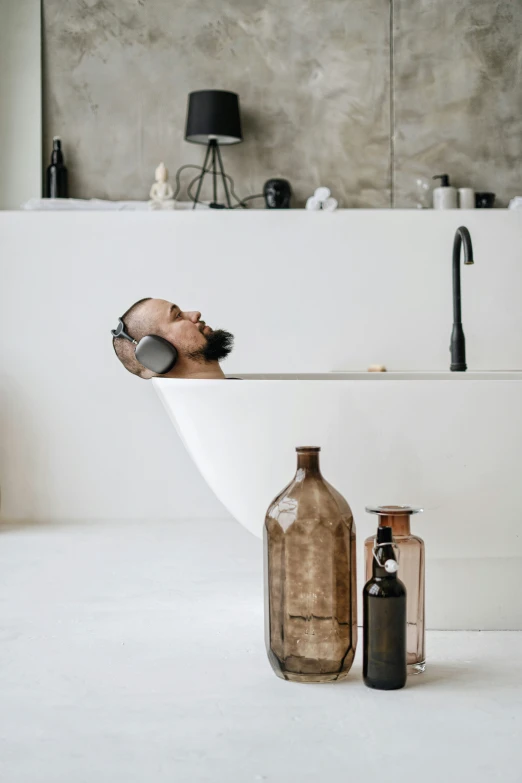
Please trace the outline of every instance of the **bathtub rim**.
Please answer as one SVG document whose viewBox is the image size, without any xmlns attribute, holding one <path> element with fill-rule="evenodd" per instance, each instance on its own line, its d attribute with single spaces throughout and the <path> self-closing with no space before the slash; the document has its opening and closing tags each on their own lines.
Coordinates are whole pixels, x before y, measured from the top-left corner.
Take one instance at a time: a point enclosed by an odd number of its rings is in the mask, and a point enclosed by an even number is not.
<svg viewBox="0 0 522 783">
<path fill-rule="evenodd" d="M 511 371 L 478 371 L 456 372 L 445 371 L 411 372 L 356 372 L 335 371 L 324 373 L 235 373 L 227 375 L 226 379 L 240 379 L 247 382 L 269 381 L 274 382 L 302 381 L 317 382 L 334 381 L 357 382 L 363 381 L 367 382 L 428 381 L 440 382 L 445 381 L 453 383 L 458 382 L 496 382 L 500 381 L 509 382 L 522 382 L 522 369 Z M 158 377 L 152 379 L 154 385 L 159 386 L 182 383 L 193 383 L 200 384 L 204 381 L 210 383 L 221 382 L 221 379 L 197 379 L 163 378 Z"/>
</svg>

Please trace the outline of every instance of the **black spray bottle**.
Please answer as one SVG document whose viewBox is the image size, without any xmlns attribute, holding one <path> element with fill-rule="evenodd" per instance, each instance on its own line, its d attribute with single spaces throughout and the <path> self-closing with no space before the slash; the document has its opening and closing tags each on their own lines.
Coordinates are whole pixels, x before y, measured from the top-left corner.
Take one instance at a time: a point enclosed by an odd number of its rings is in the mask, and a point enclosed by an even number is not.
<svg viewBox="0 0 522 783">
<path fill-rule="evenodd" d="M 397 577 L 398 561 L 390 527 L 378 527 L 373 557 L 372 577 L 366 584 L 363 590 L 363 680 L 368 687 L 385 690 L 399 689 L 405 686 L 407 675 L 406 640 L 406 587 Z"/>
<path fill-rule="evenodd" d="M 61 141 L 59 137 L 53 137 L 53 148 L 51 156 L 51 163 L 48 167 L 46 172 L 45 193 L 45 198 L 68 198 L 68 175 L 61 147 Z"/>
</svg>

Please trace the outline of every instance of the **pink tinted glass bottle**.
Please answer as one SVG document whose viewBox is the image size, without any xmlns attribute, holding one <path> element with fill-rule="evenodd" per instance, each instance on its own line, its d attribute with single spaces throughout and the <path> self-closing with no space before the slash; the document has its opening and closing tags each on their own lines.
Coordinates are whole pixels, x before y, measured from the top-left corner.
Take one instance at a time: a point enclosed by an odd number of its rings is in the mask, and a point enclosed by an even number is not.
<svg viewBox="0 0 522 783">
<path fill-rule="evenodd" d="M 392 528 L 393 538 L 399 549 L 399 577 L 406 587 L 407 595 L 407 666 L 409 674 L 419 674 L 425 671 L 426 664 L 425 649 L 425 552 L 423 540 L 410 532 L 410 517 L 423 509 L 406 506 L 368 506 L 365 511 L 379 515 L 379 526 Z M 373 549 L 375 542 L 375 535 L 365 540 L 365 564 L 366 580 L 371 579 L 372 569 Z"/>
</svg>

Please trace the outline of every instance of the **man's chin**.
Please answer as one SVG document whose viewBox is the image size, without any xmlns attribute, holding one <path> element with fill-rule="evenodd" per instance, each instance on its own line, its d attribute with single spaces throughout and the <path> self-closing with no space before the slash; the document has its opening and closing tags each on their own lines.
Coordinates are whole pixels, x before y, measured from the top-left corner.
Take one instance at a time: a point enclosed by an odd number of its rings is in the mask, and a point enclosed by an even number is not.
<svg viewBox="0 0 522 783">
<path fill-rule="evenodd" d="M 221 361 L 229 355 L 233 348 L 234 337 L 231 333 L 221 329 L 215 330 L 210 329 L 210 333 L 201 332 L 205 338 L 205 344 L 198 349 L 188 354 L 189 358 L 206 363 L 217 362 Z"/>
</svg>

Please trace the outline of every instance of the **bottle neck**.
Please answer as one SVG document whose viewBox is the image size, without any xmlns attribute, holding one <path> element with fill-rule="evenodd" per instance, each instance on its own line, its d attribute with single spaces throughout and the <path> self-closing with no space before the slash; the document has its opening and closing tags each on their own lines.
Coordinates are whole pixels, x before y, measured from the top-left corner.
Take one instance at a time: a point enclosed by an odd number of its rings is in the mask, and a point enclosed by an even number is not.
<svg viewBox="0 0 522 783">
<path fill-rule="evenodd" d="M 391 527 L 393 532 L 393 536 L 406 536 L 411 535 L 410 522 L 410 515 L 381 515 L 379 519 L 379 525 L 382 527 Z"/>
<path fill-rule="evenodd" d="M 63 164 L 64 158 L 63 160 L 63 155 L 61 147 L 61 142 L 57 140 L 53 140 L 53 149 L 51 155 L 51 164 Z"/>
<path fill-rule="evenodd" d="M 396 560 L 394 549 L 388 545 L 381 546 L 376 546 L 372 559 L 372 576 L 378 578 L 397 579 L 397 572 L 388 572 L 385 568 L 385 562 L 391 559 Z"/>
<path fill-rule="evenodd" d="M 303 471 L 307 475 L 314 475 L 321 476 L 319 460 L 319 450 L 304 451 L 297 451 L 297 471 Z"/>
</svg>

